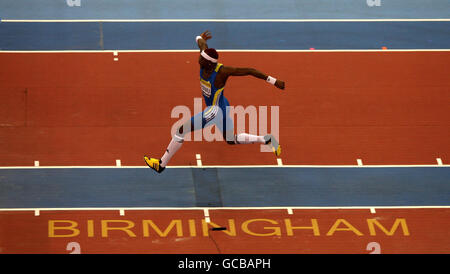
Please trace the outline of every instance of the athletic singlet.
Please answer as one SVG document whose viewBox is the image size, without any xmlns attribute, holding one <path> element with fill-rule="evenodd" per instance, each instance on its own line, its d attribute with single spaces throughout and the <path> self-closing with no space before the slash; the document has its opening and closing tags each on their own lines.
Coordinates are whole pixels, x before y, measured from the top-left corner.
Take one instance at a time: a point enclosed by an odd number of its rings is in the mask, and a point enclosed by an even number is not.
<svg viewBox="0 0 450 274">
<path fill-rule="evenodd" d="M 203 69 L 200 69 L 200 84 L 202 92 L 205 102 L 206 106 L 222 106 L 224 101 L 223 92 L 224 88 L 218 89 L 214 86 L 214 83 L 218 72 L 222 64 L 218 63 L 213 71 L 209 77 L 209 78 L 205 79 L 202 77 Z"/>
</svg>

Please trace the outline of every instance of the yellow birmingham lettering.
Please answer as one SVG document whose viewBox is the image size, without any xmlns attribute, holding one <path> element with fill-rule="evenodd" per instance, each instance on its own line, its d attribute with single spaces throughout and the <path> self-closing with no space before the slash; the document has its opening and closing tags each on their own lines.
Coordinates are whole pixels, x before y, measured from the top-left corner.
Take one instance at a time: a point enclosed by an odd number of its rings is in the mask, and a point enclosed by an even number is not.
<svg viewBox="0 0 450 274">
<path fill-rule="evenodd" d="M 80 234 L 80 230 L 76 228 L 78 225 L 78 223 L 74 221 L 68 220 L 49 220 L 48 227 L 48 237 L 75 237 L 79 235 Z M 55 231 L 58 230 L 62 230 L 71 231 L 71 233 L 69 234 L 56 234 Z M 61 225 L 57 225 L 58 223 L 61 224 Z M 62 225 L 63 224 L 67 224 L 66 225 Z"/>
<path fill-rule="evenodd" d="M 354 227 L 348 222 L 344 219 L 337 219 L 333 226 L 330 229 L 326 235 L 328 236 L 332 236 L 333 235 L 335 231 L 351 231 L 355 233 L 356 235 L 360 236 L 364 235 L 361 232 Z M 339 226 L 342 223 L 347 227 L 343 228 L 339 228 Z"/>
<path fill-rule="evenodd" d="M 394 223 L 389 231 L 375 219 L 367 219 L 369 230 L 371 236 L 375 236 L 376 234 L 375 225 L 383 231 L 386 235 L 391 236 L 393 235 L 399 226 L 401 226 L 403 233 L 404 236 L 408 236 L 410 235 L 407 224 L 406 223 L 406 219 L 402 218 L 396 218 Z"/>
<path fill-rule="evenodd" d="M 250 231 L 248 227 L 249 225 L 250 224 L 254 222 L 268 222 L 272 224 L 277 224 L 279 223 L 275 221 L 270 219 L 252 219 L 245 221 L 241 226 L 242 230 L 246 233 L 255 236 L 271 236 L 276 235 L 281 236 L 281 229 L 278 227 L 262 227 L 266 230 L 272 230 L 272 232 L 266 233 L 258 233 Z"/>
<path fill-rule="evenodd" d="M 233 219 L 228 219 L 228 225 L 227 229 L 222 231 L 223 232 L 230 236 L 236 236 L 236 231 L 235 220 Z M 215 228 L 216 228 L 223 227 L 213 222 L 211 222 L 207 223 L 204 218 L 203 220 L 202 218 L 202 224 L 203 236 L 209 236 L 208 227 L 211 226 Z"/>
<path fill-rule="evenodd" d="M 195 220 L 191 219 L 189 219 L 188 224 L 189 222 L 189 227 L 190 235 L 191 237 L 195 237 L 197 235 L 196 233 L 196 229 Z"/>
<path fill-rule="evenodd" d="M 93 220 L 88 220 L 87 223 L 87 227 L 88 237 L 94 237 L 94 225 Z"/>
<path fill-rule="evenodd" d="M 130 229 L 134 227 L 134 223 L 132 221 L 124 220 L 102 220 L 101 223 L 102 233 L 102 237 L 108 237 L 108 231 L 113 230 L 120 230 L 126 232 L 128 236 L 132 237 L 136 237 L 136 236 Z M 112 223 L 123 223 L 127 225 L 124 227 L 110 227 L 109 224 Z"/>
<path fill-rule="evenodd" d="M 320 236 L 320 233 L 318 224 L 317 219 L 311 219 L 311 222 L 312 226 L 298 226 L 296 227 L 292 226 L 291 220 L 289 219 L 285 219 L 285 222 L 287 234 L 289 236 L 293 236 L 293 230 L 296 229 L 311 229 L 313 232 L 314 236 Z"/>
<path fill-rule="evenodd" d="M 176 227 L 177 235 L 179 237 L 183 236 L 183 233 L 182 224 L 181 220 L 172 220 L 165 230 L 163 231 L 151 220 L 143 220 L 143 236 L 145 237 L 149 237 L 149 224 L 153 229 L 160 237 L 167 237 L 168 233 L 175 227 Z"/>
</svg>

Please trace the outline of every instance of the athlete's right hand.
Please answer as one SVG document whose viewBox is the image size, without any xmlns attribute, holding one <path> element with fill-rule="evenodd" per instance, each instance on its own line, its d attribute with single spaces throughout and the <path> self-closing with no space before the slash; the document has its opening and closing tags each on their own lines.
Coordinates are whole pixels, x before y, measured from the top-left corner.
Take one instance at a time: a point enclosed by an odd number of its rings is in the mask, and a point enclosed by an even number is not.
<svg viewBox="0 0 450 274">
<path fill-rule="evenodd" d="M 209 30 L 207 30 L 200 35 L 205 41 L 210 39 L 212 38 L 211 34 Z"/>
<path fill-rule="evenodd" d="M 277 79 L 275 83 L 275 86 L 280 89 L 284 90 L 285 88 L 285 82 Z"/>
</svg>

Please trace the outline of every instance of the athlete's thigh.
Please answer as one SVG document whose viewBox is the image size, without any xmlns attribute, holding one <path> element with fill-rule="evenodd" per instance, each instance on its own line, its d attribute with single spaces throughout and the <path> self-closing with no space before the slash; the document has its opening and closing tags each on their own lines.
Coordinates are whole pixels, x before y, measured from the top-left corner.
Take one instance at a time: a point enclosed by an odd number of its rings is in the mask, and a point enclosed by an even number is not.
<svg viewBox="0 0 450 274">
<path fill-rule="evenodd" d="M 233 121 L 231 118 L 229 105 L 227 104 L 223 106 L 221 106 L 221 108 L 220 115 L 217 117 L 216 124 L 219 129 L 222 133 L 225 141 L 230 141 L 234 142 L 234 126 Z"/>
<path fill-rule="evenodd" d="M 204 112 L 200 112 L 198 113 L 191 117 L 192 118 L 181 126 L 185 128 L 186 128 L 186 133 L 193 131 L 200 130 L 198 129 L 203 129 L 206 123 L 205 119 L 204 118 Z"/>
</svg>

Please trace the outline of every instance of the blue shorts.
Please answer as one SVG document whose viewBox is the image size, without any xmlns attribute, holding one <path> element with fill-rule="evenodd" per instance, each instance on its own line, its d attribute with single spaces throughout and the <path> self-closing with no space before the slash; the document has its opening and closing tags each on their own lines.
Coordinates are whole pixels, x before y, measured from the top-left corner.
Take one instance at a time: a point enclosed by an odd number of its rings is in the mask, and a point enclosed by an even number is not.
<svg viewBox="0 0 450 274">
<path fill-rule="evenodd" d="M 196 114 L 191 119 L 191 124 L 195 131 L 215 124 L 218 128 L 222 133 L 225 140 L 228 133 L 230 137 L 234 135 L 234 128 L 233 121 L 230 116 L 230 110 L 228 101 L 224 97 L 224 103 L 214 106 L 210 106 L 206 107 L 204 111 Z"/>
</svg>

